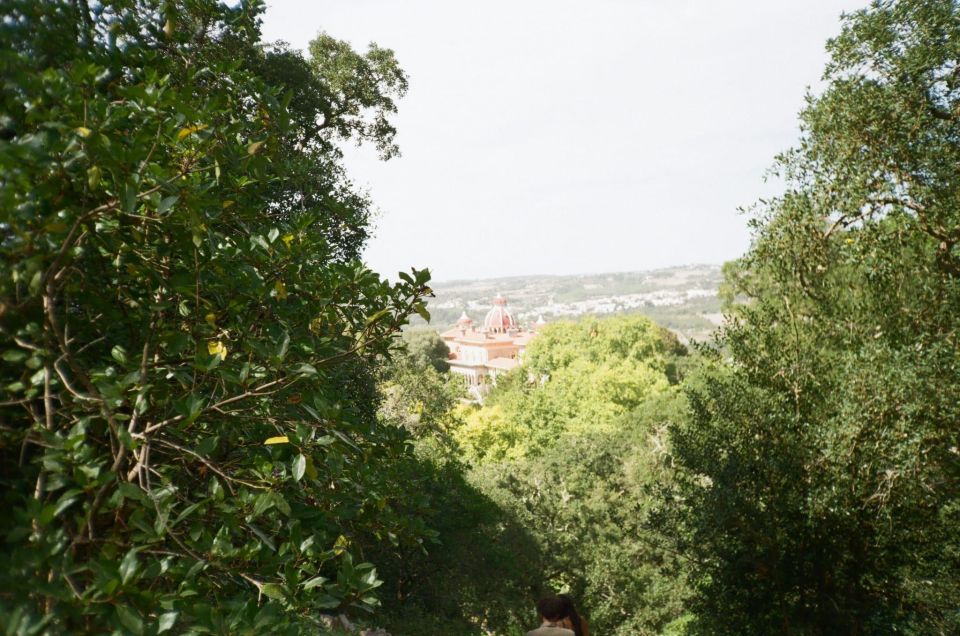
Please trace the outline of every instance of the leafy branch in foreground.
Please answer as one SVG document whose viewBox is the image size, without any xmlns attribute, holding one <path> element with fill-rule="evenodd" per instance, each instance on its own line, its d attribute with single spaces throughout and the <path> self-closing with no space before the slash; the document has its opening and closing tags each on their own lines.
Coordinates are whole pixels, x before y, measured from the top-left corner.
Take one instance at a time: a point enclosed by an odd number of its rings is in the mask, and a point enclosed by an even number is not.
<svg viewBox="0 0 960 636">
<path fill-rule="evenodd" d="M 258 48 L 258 2 L 232 8 L 212 0 L 185 2 L 103 2 L 77 13 L 77 3 L 5 2 L 1 57 L 4 73 L 0 150 L 0 249 L 3 259 L 0 293 L 0 443 L 4 548 L 0 557 L 0 621 L 8 631 L 28 633 L 102 632 L 120 626 L 127 633 L 270 631 L 276 633 L 310 629 L 315 611 L 374 607 L 379 582 L 373 565 L 362 562 L 363 546 L 387 534 L 415 544 L 422 526 L 389 514 L 389 500 L 400 495 L 396 474 L 410 455 L 403 431 L 376 425 L 376 394 L 371 372 L 410 315 L 423 312 L 429 274 L 416 270 L 391 285 L 355 260 L 369 215 L 366 200 L 351 193 L 329 138 L 304 136 L 305 122 L 324 108 L 323 94 L 307 95 L 295 110 L 281 70 L 311 69 L 304 60 Z M 378 77 L 366 87 L 376 95 Z"/>
</svg>

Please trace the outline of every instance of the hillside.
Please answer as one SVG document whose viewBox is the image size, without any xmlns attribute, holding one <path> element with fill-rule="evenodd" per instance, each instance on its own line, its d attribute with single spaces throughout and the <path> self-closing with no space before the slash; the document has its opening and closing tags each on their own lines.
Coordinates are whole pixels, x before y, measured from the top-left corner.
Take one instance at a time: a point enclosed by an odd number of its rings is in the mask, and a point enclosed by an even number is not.
<svg viewBox="0 0 960 636">
<path fill-rule="evenodd" d="M 534 322 L 540 314 L 548 321 L 573 318 L 587 314 L 602 315 L 639 313 L 678 333 L 684 340 L 705 340 L 721 321 L 720 306 L 717 291 L 722 278 L 721 269 L 719 265 L 689 265 L 647 271 L 561 276 L 531 276 L 440 282 L 432 284 L 436 297 L 428 302 L 434 328 L 443 329 L 453 324 L 464 310 L 474 320 L 482 320 L 494 296 L 499 293 L 508 299 L 509 305 L 522 323 Z"/>
</svg>

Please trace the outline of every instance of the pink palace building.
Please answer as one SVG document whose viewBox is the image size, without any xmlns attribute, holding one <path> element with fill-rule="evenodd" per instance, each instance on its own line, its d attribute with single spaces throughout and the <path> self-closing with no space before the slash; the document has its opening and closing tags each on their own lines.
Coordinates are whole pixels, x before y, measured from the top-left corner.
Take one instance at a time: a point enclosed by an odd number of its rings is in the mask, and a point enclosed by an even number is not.
<svg viewBox="0 0 960 636">
<path fill-rule="evenodd" d="M 440 335 L 450 350 L 449 356 L 450 372 L 464 376 L 472 392 L 478 397 L 484 393 L 488 379 L 494 383 L 497 375 L 511 370 L 519 366 L 527 344 L 537 335 L 537 330 L 545 324 L 541 316 L 532 329 L 521 328 L 518 322 L 508 309 L 506 299 L 498 294 L 479 329 L 474 325 L 473 320 L 463 313 L 455 326 Z"/>
</svg>

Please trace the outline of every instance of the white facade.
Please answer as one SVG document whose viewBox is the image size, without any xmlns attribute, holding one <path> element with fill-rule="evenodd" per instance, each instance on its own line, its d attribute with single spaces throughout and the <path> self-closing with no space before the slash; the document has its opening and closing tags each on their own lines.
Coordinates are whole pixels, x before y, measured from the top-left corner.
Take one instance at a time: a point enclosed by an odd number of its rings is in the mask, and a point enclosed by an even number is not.
<svg viewBox="0 0 960 636">
<path fill-rule="evenodd" d="M 450 351 L 449 357 L 450 371 L 464 377 L 472 393 L 479 399 L 488 390 L 489 384 L 494 384 L 496 376 L 519 366 L 526 346 L 536 335 L 536 329 L 530 330 L 521 328 L 509 310 L 505 299 L 498 295 L 487 314 L 482 327 L 476 328 L 470 318 L 464 313 L 454 327 L 441 334 Z M 542 317 L 535 327 L 544 325 Z"/>
</svg>

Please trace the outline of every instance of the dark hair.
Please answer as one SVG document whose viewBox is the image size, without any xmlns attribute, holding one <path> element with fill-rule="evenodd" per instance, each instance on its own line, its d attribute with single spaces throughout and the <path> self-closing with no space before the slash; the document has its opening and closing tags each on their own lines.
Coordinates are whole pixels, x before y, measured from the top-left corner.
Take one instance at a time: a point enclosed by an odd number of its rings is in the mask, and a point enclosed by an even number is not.
<svg viewBox="0 0 960 636">
<path fill-rule="evenodd" d="M 550 621 L 556 621 L 565 617 L 564 608 L 564 601 L 560 598 L 556 596 L 547 596 L 538 600 L 537 605 L 537 609 L 542 617 Z"/>
<path fill-rule="evenodd" d="M 581 619 L 576 610 L 572 598 L 568 595 L 562 594 L 557 596 L 562 603 L 562 618 L 570 618 L 575 636 L 583 636 L 583 628 Z"/>
</svg>

